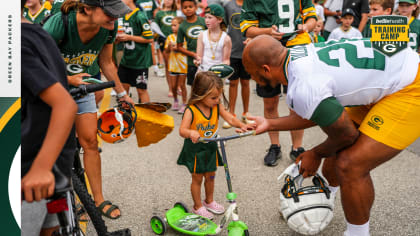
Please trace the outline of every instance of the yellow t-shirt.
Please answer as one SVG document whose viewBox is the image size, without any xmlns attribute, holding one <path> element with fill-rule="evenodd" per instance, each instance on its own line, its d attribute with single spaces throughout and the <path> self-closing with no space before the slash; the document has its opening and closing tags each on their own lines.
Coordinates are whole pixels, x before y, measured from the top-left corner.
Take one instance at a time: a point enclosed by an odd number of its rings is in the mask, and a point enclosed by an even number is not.
<svg viewBox="0 0 420 236">
<path fill-rule="evenodd" d="M 214 137 L 217 133 L 218 132 L 219 110 L 218 111 L 219 106 L 217 105 L 212 108 L 209 117 L 206 117 L 199 108 L 195 105 L 190 105 L 186 108 L 191 110 L 192 116 L 192 121 L 190 127 L 190 129 L 196 130 L 200 133 L 200 137 L 206 138 L 210 138 Z"/>
<path fill-rule="evenodd" d="M 169 72 L 179 73 L 186 74 L 187 72 L 187 56 L 184 54 L 180 52 L 171 51 L 169 55 L 169 58 L 168 63 L 169 67 L 168 68 Z M 174 34 L 172 34 L 167 37 L 164 48 L 168 48 L 170 43 L 176 44 L 176 40 L 177 36 Z M 186 48 L 187 46 L 185 40 L 184 43 L 183 47 Z"/>
</svg>

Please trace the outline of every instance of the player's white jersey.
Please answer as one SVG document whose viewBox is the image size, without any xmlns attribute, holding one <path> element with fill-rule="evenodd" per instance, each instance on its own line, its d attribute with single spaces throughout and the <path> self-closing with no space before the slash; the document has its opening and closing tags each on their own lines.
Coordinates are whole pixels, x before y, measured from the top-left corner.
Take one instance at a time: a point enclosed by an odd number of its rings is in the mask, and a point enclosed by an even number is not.
<svg viewBox="0 0 420 236">
<path fill-rule="evenodd" d="M 343 106 L 364 105 L 375 103 L 385 96 L 397 92 L 414 81 L 419 65 L 419 55 L 412 50 L 406 49 L 389 57 L 373 49 L 370 40 L 346 39 L 344 40 L 313 44 L 291 48 L 288 59 L 285 64 L 285 69 L 288 82 L 287 104 L 301 117 L 310 119 L 313 113 L 322 100 L 329 97 L 335 97 Z"/>
</svg>

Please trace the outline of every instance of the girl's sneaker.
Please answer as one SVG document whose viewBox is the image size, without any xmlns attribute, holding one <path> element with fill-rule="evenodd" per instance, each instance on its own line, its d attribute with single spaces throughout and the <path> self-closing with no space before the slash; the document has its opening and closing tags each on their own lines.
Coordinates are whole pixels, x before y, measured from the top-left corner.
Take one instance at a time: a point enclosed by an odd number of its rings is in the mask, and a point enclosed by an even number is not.
<svg viewBox="0 0 420 236">
<path fill-rule="evenodd" d="M 202 216 L 211 220 L 214 218 L 214 215 L 210 212 L 203 206 L 201 207 L 197 210 L 196 211 L 193 207 L 192 212 L 195 214 Z"/>
<path fill-rule="evenodd" d="M 179 110 L 179 106 L 178 101 L 174 101 L 174 103 L 172 107 L 172 110 L 176 111 Z"/>
<path fill-rule="evenodd" d="M 185 110 L 186 106 L 186 104 L 184 104 L 180 106 L 178 110 L 179 115 L 180 114 L 183 114 Z"/>
<path fill-rule="evenodd" d="M 223 206 L 222 205 L 217 203 L 218 202 L 212 201 L 212 202 L 208 204 L 204 201 L 202 202 L 204 203 L 202 203 L 205 208 L 209 211 L 215 214 L 223 214 L 225 210 Z"/>
</svg>

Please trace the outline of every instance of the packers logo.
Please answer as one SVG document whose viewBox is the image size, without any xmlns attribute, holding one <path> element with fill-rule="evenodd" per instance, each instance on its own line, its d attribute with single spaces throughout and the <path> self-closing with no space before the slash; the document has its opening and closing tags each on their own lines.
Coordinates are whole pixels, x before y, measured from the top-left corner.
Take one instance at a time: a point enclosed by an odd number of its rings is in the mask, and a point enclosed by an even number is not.
<svg viewBox="0 0 420 236">
<path fill-rule="evenodd" d="M 149 24 L 148 23 L 144 23 L 146 24 L 143 24 L 143 29 L 146 30 L 150 30 L 151 28 Z"/>
<path fill-rule="evenodd" d="M 213 132 L 211 131 L 206 131 L 204 134 L 205 137 L 211 137 L 213 134 Z"/>
<path fill-rule="evenodd" d="M 371 121 L 375 124 L 378 125 L 378 126 L 383 124 L 384 122 L 384 121 L 380 116 L 374 115 L 371 117 Z"/>
<path fill-rule="evenodd" d="M 186 32 L 187 36 L 188 37 L 193 39 L 197 39 L 201 31 L 205 29 L 204 28 L 203 26 L 191 26 L 193 27 L 188 28 Z"/>
<path fill-rule="evenodd" d="M 77 64 L 68 64 L 67 67 L 67 71 L 68 71 L 72 74 L 77 74 L 82 73 L 84 69 L 83 68 L 81 65 Z"/>
<path fill-rule="evenodd" d="M 240 13 L 233 13 L 230 19 L 230 24 L 232 28 L 236 29 L 240 29 Z"/>
<path fill-rule="evenodd" d="M 385 52 L 389 53 L 393 53 L 398 49 L 396 45 L 392 44 L 386 44 L 382 46 L 382 48 Z"/>
<path fill-rule="evenodd" d="M 172 19 L 175 17 L 172 15 L 167 15 L 165 16 L 161 19 L 162 24 L 166 25 L 167 26 L 171 26 Z"/>
</svg>

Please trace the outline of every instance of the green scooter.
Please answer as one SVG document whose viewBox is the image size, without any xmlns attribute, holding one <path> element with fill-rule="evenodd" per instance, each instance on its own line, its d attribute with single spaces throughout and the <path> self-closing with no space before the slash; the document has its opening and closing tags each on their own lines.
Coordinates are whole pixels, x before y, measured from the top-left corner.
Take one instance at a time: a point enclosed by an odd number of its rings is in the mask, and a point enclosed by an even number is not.
<svg viewBox="0 0 420 236">
<path fill-rule="evenodd" d="M 187 207 L 181 202 L 175 203 L 174 207 L 166 212 L 165 219 L 158 216 L 152 216 L 150 223 L 152 229 L 155 234 L 162 235 L 168 230 L 168 225 L 172 228 L 179 232 L 190 235 L 216 235 L 220 233 L 227 222 L 232 219 L 227 226 L 228 234 L 230 236 L 248 236 L 249 234 L 247 225 L 243 222 L 239 220 L 237 205 L 236 200 L 237 195 L 232 190 L 232 186 L 226 155 L 224 141 L 243 137 L 251 135 L 255 135 L 255 131 L 248 131 L 248 132 L 236 134 L 231 136 L 212 138 L 200 138 L 200 142 L 207 142 L 214 141 L 219 142 L 221 152 L 224 164 L 225 174 L 229 192 L 225 195 L 230 206 L 226 209 L 223 217 L 218 225 L 209 219 L 189 212 Z"/>
</svg>

